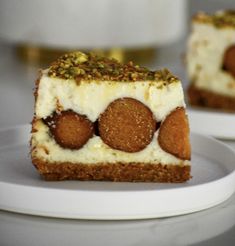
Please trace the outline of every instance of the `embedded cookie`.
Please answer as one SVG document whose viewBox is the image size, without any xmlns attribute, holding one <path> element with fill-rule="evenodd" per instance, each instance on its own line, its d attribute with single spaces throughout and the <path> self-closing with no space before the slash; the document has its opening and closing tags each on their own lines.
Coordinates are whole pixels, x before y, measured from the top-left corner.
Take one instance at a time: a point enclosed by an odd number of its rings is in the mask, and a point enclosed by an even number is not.
<svg viewBox="0 0 235 246">
<path fill-rule="evenodd" d="M 156 122 L 150 109 L 140 102 L 134 99 L 130 98 L 122 98 L 114 101 L 110 104 L 104 112 L 100 115 L 99 120 L 99 133 L 102 140 L 113 149 L 121 150 L 127 152 L 137 152 L 145 148 L 152 140 L 154 133 L 156 130 Z"/>
<path fill-rule="evenodd" d="M 181 108 L 177 108 L 169 114 L 166 118 L 162 123 L 160 127 L 159 132 L 158 140 L 161 147 L 163 149 L 167 152 L 172 154 L 179 158 L 187 160 L 190 160 L 191 156 L 191 149 L 189 139 L 189 128 L 188 119 L 186 115 L 185 110 L 182 106 Z"/>
<path fill-rule="evenodd" d="M 48 116 L 45 120 L 45 122 L 48 126 L 55 140 L 60 146 L 64 148 L 75 149 L 79 149 L 93 136 L 94 130 L 93 123 L 87 119 L 87 117 L 83 115 L 78 114 L 70 110 L 66 110 L 68 111 L 63 111 L 59 113 L 53 113 L 53 115 L 52 116 Z"/>
</svg>

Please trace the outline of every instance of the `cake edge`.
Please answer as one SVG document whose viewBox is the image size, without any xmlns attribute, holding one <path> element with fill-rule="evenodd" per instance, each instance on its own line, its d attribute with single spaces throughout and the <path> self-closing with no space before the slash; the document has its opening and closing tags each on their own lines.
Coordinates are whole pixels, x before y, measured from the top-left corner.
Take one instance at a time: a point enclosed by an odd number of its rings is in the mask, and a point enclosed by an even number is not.
<svg viewBox="0 0 235 246">
<path fill-rule="evenodd" d="M 76 180 L 87 181 L 105 181 L 128 182 L 152 182 L 175 183 L 182 183 L 188 181 L 192 176 L 190 175 L 191 167 L 190 165 L 173 165 L 155 164 L 135 162 L 129 163 L 120 162 L 114 163 L 108 163 L 88 164 L 64 162 L 58 162 L 50 163 L 44 160 L 37 158 L 32 158 L 32 162 L 40 174 L 42 178 L 48 181 Z"/>
<path fill-rule="evenodd" d="M 223 11 L 218 11 L 212 14 L 207 13 L 203 11 L 200 11 L 195 14 L 192 18 L 192 23 L 199 24 L 204 24 L 214 26 L 215 28 L 222 29 L 228 28 L 233 29 L 235 29 L 235 12 L 232 10 L 221 10 Z"/>
<path fill-rule="evenodd" d="M 235 112 L 235 98 L 219 94 L 208 90 L 197 88 L 194 83 L 192 83 L 187 87 L 187 92 L 188 98 L 190 105 L 202 107 L 206 108 L 210 108 L 219 109 L 228 112 Z"/>
</svg>

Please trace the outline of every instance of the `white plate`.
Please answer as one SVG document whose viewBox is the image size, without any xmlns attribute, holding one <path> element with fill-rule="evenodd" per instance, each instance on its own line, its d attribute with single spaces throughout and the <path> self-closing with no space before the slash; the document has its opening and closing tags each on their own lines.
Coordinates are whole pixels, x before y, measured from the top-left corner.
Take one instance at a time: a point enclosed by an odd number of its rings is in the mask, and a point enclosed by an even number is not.
<svg viewBox="0 0 235 246">
<path fill-rule="evenodd" d="M 225 139 L 235 139 L 235 113 L 229 113 L 210 111 L 196 109 L 188 108 L 187 112 L 189 116 L 190 126 L 191 130 L 194 132 L 213 136 L 218 138 Z"/>
<path fill-rule="evenodd" d="M 29 137 L 29 126 L 16 127 L 18 128 L 0 130 L 0 209 L 29 214 L 53 217 L 88 219 L 105 219 L 110 220 L 156 218 L 184 214 L 202 210 L 216 205 L 222 202 L 231 196 L 235 190 L 235 154 L 230 148 L 214 139 L 196 134 L 192 134 L 191 138 L 193 151 L 192 162 L 192 173 L 193 177 L 189 182 L 182 184 L 136 183 L 89 182 L 70 181 L 56 182 L 47 182 L 40 179 L 38 174 L 30 162 L 28 141 Z"/>
</svg>

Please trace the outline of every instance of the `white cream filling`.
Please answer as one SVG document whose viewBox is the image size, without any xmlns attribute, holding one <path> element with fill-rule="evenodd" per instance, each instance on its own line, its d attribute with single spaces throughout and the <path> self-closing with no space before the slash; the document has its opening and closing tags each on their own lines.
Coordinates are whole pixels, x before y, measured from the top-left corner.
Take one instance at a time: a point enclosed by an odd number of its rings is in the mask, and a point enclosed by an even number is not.
<svg viewBox="0 0 235 246">
<path fill-rule="evenodd" d="M 134 153 L 129 153 L 113 149 L 106 145 L 99 136 L 95 136 L 88 141 L 81 149 L 77 150 L 73 150 L 61 148 L 49 134 L 49 128 L 40 121 L 35 126 L 38 131 L 32 134 L 32 156 L 39 158 L 52 163 L 55 162 L 87 163 L 91 164 L 100 163 L 110 163 L 123 162 L 127 163 L 132 162 L 136 162 L 157 164 L 159 163 L 163 164 L 180 165 L 190 165 L 190 161 L 184 161 L 162 150 L 158 143 L 157 138 L 158 132 L 156 132 L 151 142 L 144 150 Z M 33 148 L 35 146 L 38 148 Z"/>
<path fill-rule="evenodd" d="M 38 91 L 38 96 L 36 104 L 36 117 L 40 118 L 44 118 L 52 114 L 56 110 L 58 102 L 64 111 L 70 109 L 77 113 L 85 115 L 92 121 L 94 122 L 110 103 L 116 99 L 126 97 L 135 98 L 150 108 L 154 115 L 157 121 L 161 121 L 173 110 L 177 107 L 185 106 L 184 101 L 184 97 L 182 87 L 180 82 L 174 82 L 168 85 L 163 85 L 164 81 L 160 82 L 146 81 L 128 82 L 90 81 L 92 82 L 83 81 L 78 84 L 73 80 L 65 80 L 57 78 L 51 78 L 47 76 L 47 71 L 44 72 L 40 81 Z"/>
<path fill-rule="evenodd" d="M 222 70 L 222 66 L 224 53 L 227 48 L 235 43 L 235 29 L 229 28 L 225 28 L 219 29 L 210 24 L 196 23 L 196 21 L 193 25 L 193 30 L 188 42 L 187 63 L 187 67 L 189 78 L 194 82 L 196 87 L 214 92 L 215 93 L 221 94 L 226 96 L 235 97 L 235 78 L 225 71 Z"/>
</svg>

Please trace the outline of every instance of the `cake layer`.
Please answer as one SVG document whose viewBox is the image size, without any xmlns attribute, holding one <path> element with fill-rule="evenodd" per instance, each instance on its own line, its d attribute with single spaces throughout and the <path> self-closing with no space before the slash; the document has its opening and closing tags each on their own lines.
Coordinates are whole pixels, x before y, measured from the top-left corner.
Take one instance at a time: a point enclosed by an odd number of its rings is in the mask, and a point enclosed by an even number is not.
<svg viewBox="0 0 235 246">
<path fill-rule="evenodd" d="M 235 97 L 235 78 L 232 74 L 227 71 L 223 70 L 223 63 L 224 55 L 227 49 L 235 43 L 235 26 L 231 25 L 217 25 L 216 17 L 206 16 L 206 15 L 202 18 L 200 15 L 194 18 L 193 25 L 193 29 L 188 43 L 187 56 L 186 58 L 187 62 L 187 67 L 189 78 L 194 84 L 194 86 L 202 90 L 208 90 L 214 93 L 230 97 Z"/>
<path fill-rule="evenodd" d="M 31 143 L 32 147 L 32 151 L 31 153 L 33 158 L 37 158 L 43 160 L 49 164 L 52 164 L 56 162 L 62 162 L 90 164 L 105 163 L 115 163 L 119 162 L 126 163 L 132 162 L 149 163 L 155 165 L 160 163 L 165 165 L 169 164 L 174 165 L 190 165 L 190 161 L 186 160 L 182 160 L 169 153 L 165 152 L 159 145 L 157 137 L 159 131 L 156 132 L 150 144 L 144 149 L 138 152 L 130 153 L 113 149 L 106 145 L 99 136 L 93 136 L 81 149 L 77 150 L 65 149 L 59 146 L 51 135 L 48 127 L 40 120 L 36 120 L 33 124 L 33 131 Z"/>
<path fill-rule="evenodd" d="M 224 110 L 233 112 L 234 110 L 235 112 L 235 97 L 230 97 L 219 94 L 206 90 L 197 88 L 194 84 L 191 84 L 188 89 L 188 96 L 190 104 L 195 106 L 199 106 L 211 108 Z"/>
<path fill-rule="evenodd" d="M 190 173 L 190 166 L 174 165 L 153 164 L 145 163 L 145 164 L 136 162 L 126 163 L 119 162 L 114 164 L 112 163 L 100 163 L 96 165 L 90 164 L 86 165 L 79 163 L 75 165 L 68 162 L 53 163 L 52 165 L 43 160 L 39 159 L 32 159 L 35 166 L 44 179 L 49 181 L 68 180 L 86 180 L 109 181 L 138 182 L 175 182 L 173 183 L 185 182 L 191 178 Z"/>
<path fill-rule="evenodd" d="M 132 81 L 128 82 L 118 81 L 94 81 L 96 80 L 86 81 L 81 80 L 78 84 L 74 79 L 69 79 L 53 78 L 48 76 L 47 71 L 44 71 L 40 80 L 37 91 L 37 98 L 35 112 L 37 118 L 45 118 L 49 116 L 55 111 L 66 110 L 70 109 L 77 113 L 87 116 L 90 121 L 96 121 L 101 113 L 105 110 L 110 103 L 116 99 L 120 98 L 129 97 L 138 100 L 147 106 L 153 113 L 157 121 L 162 121 L 171 111 L 177 107 L 185 106 L 184 101 L 184 97 L 182 87 L 180 81 L 176 80 L 172 83 L 167 83 L 163 80 L 155 81 Z"/>
</svg>

